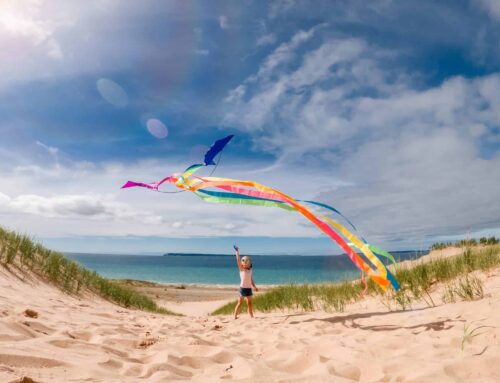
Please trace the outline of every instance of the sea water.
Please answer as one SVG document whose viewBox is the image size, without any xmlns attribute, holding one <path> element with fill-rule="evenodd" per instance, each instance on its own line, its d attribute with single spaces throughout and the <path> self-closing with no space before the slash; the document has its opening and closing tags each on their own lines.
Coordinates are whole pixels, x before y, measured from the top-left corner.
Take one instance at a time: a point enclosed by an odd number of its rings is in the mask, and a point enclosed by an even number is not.
<svg viewBox="0 0 500 383">
<path fill-rule="evenodd" d="M 68 257 L 108 278 L 119 279 L 133 279 L 161 283 L 239 285 L 239 276 L 234 255 L 198 254 L 169 254 L 161 256 L 92 254 L 66 253 Z M 257 285 L 262 284 L 313 283 L 340 281 L 348 279 L 359 278 L 360 273 L 346 255 L 328 256 L 266 255 L 251 255 L 254 268 L 254 279 Z M 419 251 L 392 252 L 397 261 L 417 258 L 428 253 Z"/>
</svg>

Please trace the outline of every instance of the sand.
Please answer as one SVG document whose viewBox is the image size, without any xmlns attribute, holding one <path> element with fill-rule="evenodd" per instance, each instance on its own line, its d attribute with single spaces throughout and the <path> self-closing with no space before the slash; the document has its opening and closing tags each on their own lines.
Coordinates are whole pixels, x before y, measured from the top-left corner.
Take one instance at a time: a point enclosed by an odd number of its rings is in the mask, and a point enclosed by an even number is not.
<svg viewBox="0 0 500 383">
<path fill-rule="evenodd" d="M 236 299 L 239 295 L 239 287 L 236 285 L 200 285 L 178 284 L 163 284 L 134 280 L 116 280 L 121 284 L 127 286 L 131 286 L 137 290 L 155 300 L 160 306 L 167 307 L 174 312 L 189 316 L 207 315 L 223 305 Z M 260 285 L 259 292 L 264 292 L 274 286 L 270 285 Z"/>
<path fill-rule="evenodd" d="M 207 287 L 172 288 L 179 299 L 162 298 L 170 309 L 179 308 L 189 316 L 179 317 L 164 316 L 125 309 L 94 297 L 72 297 L 35 278 L 22 280 L 0 267 L 0 382 L 18 382 L 23 375 L 39 382 L 172 382 L 181 381 L 204 382 L 230 381 L 253 382 L 500 382 L 500 268 L 480 275 L 487 295 L 481 300 L 442 305 L 431 308 L 418 304 L 408 311 L 391 311 L 377 298 L 370 298 L 348 307 L 344 314 L 324 312 L 258 314 L 252 321 L 245 313 L 236 321 L 228 317 L 208 317 L 206 313 L 234 296 L 234 291 L 222 289 L 207 298 Z M 475 336 L 462 343 L 465 329 L 478 329 Z M 35 310 L 37 317 L 26 316 L 25 309 Z M 204 299 L 201 303 L 194 298 L 197 294 Z M 191 296 L 181 301 L 182 293 Z M 438 294 L 435 301 L 441 302 Z"/>
</svg>

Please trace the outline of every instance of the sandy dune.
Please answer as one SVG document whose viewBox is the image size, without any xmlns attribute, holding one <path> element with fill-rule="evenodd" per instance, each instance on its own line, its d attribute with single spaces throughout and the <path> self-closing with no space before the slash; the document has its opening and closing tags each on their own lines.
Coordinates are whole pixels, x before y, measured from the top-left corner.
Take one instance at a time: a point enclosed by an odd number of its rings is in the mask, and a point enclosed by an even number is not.
<svg viewBox="0 0 500 383">
<path fill-rule="evenodd" d="M 500 268 L 483 276 L 487 296 L 480 301 L 449 304 L 433 308 L 417 307 L 405 312 L 390 311 L 377 299 L 368 299 L 351 307 L 343 314 L 321 312 L 260 314 L 254 321 L 244 315 L 236 321 L 226 317 L 208 317 L 200 310 L 188 317 L 169 317 L 120 308 L 96 298 L 78 298 L 69 296 L 38 280 L 23 281 L 0 268 L 0 382 L 17 382 L 24 375 L 38 382 L 155 382 L 178 381 L 209 382 L 238 380 L 245 382 L 500 382 Z M 464 326 L 483 327 L 461 350 Z M 25 309 L 36 310 L 38 318 L 24 316 Z M 184 305 L 196 307 L 196 301 Z"/>
</svg>

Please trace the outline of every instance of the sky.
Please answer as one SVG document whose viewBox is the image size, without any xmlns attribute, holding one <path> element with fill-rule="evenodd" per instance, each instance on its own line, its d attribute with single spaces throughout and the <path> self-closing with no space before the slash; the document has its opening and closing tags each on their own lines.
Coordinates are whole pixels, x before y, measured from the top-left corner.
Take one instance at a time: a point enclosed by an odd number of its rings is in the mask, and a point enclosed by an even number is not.
<svg viewBox="0 0 500 383">
<path fill-rule="evenodd" d="M 300 215 L 263 207 L 207 204 L 190 193 L 162 194 L 140 189 L 119 189 L 128 180 L 153 182 L 203 160 L 203 154 L 216 139 L 234 134 L 216 170 L 216 176 L 255 180 L 301 199 L 310 199 L 334 205 L 355 223 L 360 233 L 372 243 L 390 250 L 425 249 L 433 242 L 500 234 L 500 2 L 496 0 L 418 1 L 303 1 L 299 0 L 255 1 L 146 1 L 91 0 L 79 3 L 60 0 L 1 0 L 0 9 L 0 226 L 27 234 L 50 247 L 61 251 L 152 254 L 167 252 L 230 252 L 235 241 L 248 253 L 299 254 L 339 254 L 341 250 Z"/>
</svg>

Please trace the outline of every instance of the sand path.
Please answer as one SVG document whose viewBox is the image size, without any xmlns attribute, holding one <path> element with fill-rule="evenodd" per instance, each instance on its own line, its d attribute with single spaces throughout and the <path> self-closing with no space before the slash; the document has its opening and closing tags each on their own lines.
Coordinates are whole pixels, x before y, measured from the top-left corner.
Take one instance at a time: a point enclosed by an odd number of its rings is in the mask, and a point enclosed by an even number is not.
<svg viewBox="0 0 500 383">
<path fill-rule="evenodd" d="M 170 382 L 181 381 L 204 382 L 224 381 L 259 382 L 500 382 L 500 269 L 483 275 L 486 297 L 478 301 L 456 303 L 430 308 L 419 306 L 405 312 L 389 311 L 377 298 L 369 299 L 351 306 L 342 314 L 321 312 L 260 314 L 253 320 L 244 315 L 236 321 L 228 317 L 206 317 L 204 305 L 189 317 L 171 317 L 124 309 L 96 298 L 79 298 L 66 295 L 39 280 L 22 281 L 0 268 L 0 382 L 17 382 L 21 376 L 28 376 L 39 382 Z M 461 350 L 464 326 L 483 327 Z M 25 317 L 24 310 L 29 308 L 39 313 L 38 318 Z"/>
</svg>

